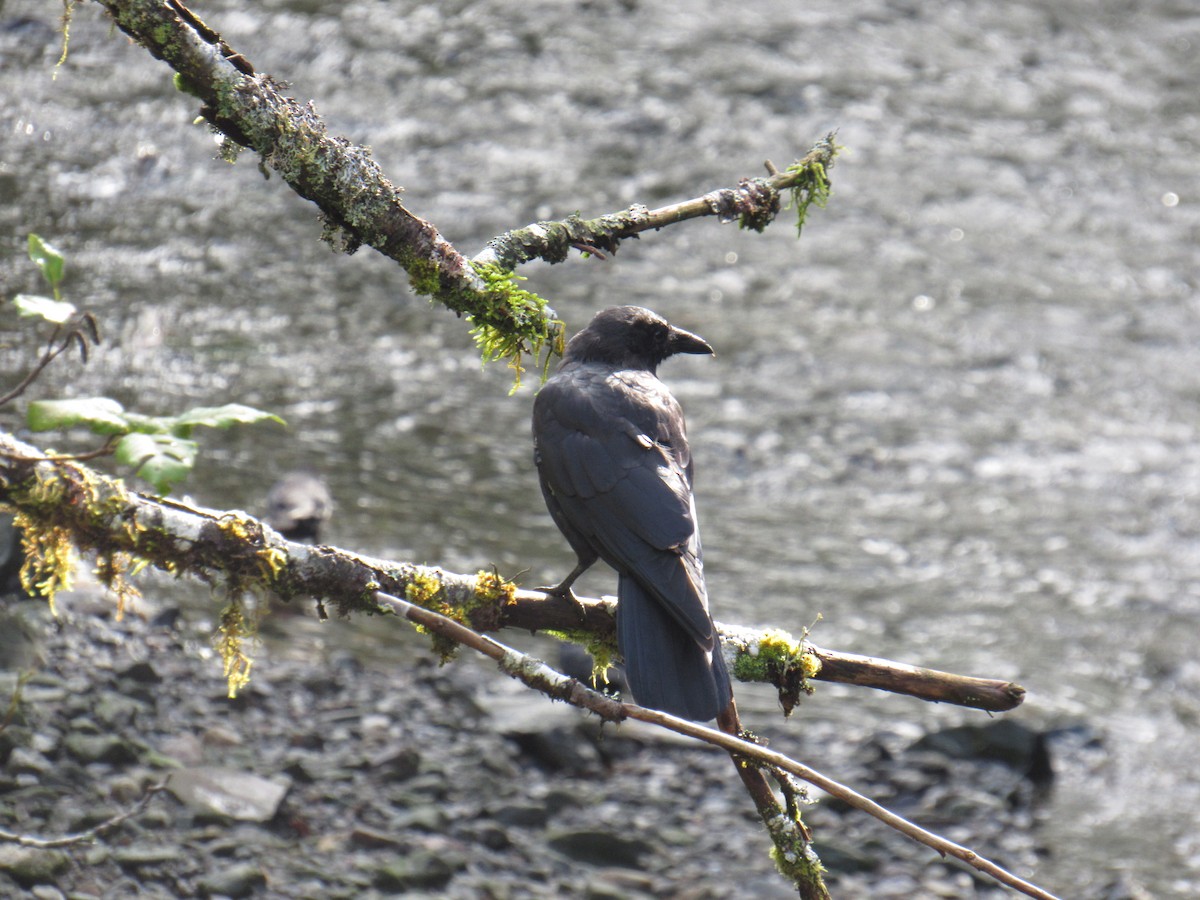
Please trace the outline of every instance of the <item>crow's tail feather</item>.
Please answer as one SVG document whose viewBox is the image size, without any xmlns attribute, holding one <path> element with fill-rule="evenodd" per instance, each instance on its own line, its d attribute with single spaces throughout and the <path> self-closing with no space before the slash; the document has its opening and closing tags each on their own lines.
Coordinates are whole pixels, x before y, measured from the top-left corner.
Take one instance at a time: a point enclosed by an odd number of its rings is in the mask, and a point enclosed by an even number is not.
<svg viewBox="0 0 1200 900">
<path fill-rule="evenodd" d="M 695 721 L 712 720 L 727 707 L 732 697 L 730 678 L 719 645 L 710 652 L 699 645 L 670 614 L 631 577 L 621 574 L 618 595 L 617 627 L 619 648 L 625 660 L 627 677 L 635 701 L 641 705 Z"/>
</svg>

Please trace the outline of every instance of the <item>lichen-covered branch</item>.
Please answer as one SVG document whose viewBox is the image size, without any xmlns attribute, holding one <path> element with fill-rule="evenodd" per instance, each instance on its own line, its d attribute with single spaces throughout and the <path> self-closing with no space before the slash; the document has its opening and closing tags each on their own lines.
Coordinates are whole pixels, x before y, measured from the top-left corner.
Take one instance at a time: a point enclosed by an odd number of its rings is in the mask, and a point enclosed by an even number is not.
<svg viewBox="0 0 1200 900">
<path fill-rule="evenodd" d="M 550 307 L 529 292 L 514 292 L 509 283 L 487 279 L 442 236 L 434 225 L 404 208 L 400 189 L 389 181 L 366 148 L 330 134 L 311 102 L 303 104 L 283 93 L 278 82 L 256 71 L 252 63 L 231 47 L 178 0 L 100 0 L 120 29 L 176 71 L 176 86 L 202 101 L 201 115 L 226 138 L 227 153 L 232 156 L 238 147 L 251 148 L 299 194 L 319 206 L 327 225 L 325 237 L 337 246 L 351 252 L 363 243 L 396 260 L 407 272 L 413 289 L 468 317 L 493 354 L 518 358 L 525 352 L 537 357 L 543 350 L 561 351 L 563 326 Z"/>
<path fill-rule="evenodd" d="M 538 222 L 493 238 L 475 258 L 476 262 L 495 264 L 509 270 L 532 259 L 541 259 L 553 263 L 564 261 L 572 248 L 599 255 L 615 253 L 622 241 L 651 229 L 658 229 L 690 219 L 716 215 L 723 223 L 738 222 L 741 227 L 762 232 L 781 210 L 781 194 L 789 191 L 801 230 L 811 205 L 824 206 L 831 189 L 828 173 L 839 150 L 832 133 L 816 143 L 806 155 L 783 172 L 777 172 L 772 165 L 768 177 L 742 179 L 736 187 L 717 189 L 698 197 L 652 210 L 640 205 L 591 219 L 573 215 L 562 220 Z"/>
<path fill-rule="evenodd" d="M 25 578 L 50 589 L 67 581 L 71 546 L 98 554 L 114 590 L 136 559 L 177 574 L 190 573 L 236 593 L 249 588 L 269 589 L 288 599 L 309 596 L 342 612 L 397 612 L 433 636 L 447 654 L 453 646 L 467 645 L 495 659 L 506 673 L 553 697 L 593 711 L 611 721 L 634 717 L 704 741 L 730 752 L 772 836 L 778 864 L 807 899 L 827 897 L 819 863 L 788 788 L 787 775 L 802 779 L 944 854 L 953 855 L 1002 882 L 1037 898 L 1052 896 L 973 852 L 919 827 L 806 766 L 743 738 L 735 714 L 720 731 L 605 696 L 478 632 L 510 625 L 533 628 L 594 629 L 611 640 L 613 624 L 610 604 L 587 600 L 583 622 L 571 602 L 519 590 L 492 571 L 465 577 L 429 567 L 369 559 L 332 548 L 293 544 L 245 513 L 212 511 L 129 492 L 120 481 L 105 477 L 74 461 L 46 458 L 38 449 L 0 432 L 0 505 L 16 511 L 34 573 Z M 774 630 L 751 639 L 747 631 L 722 628 L 726 651 L 734 652 L 734 672 L 771 677 L 776 665 L 797 666 L 801 683 L 815 667 L 819 652 Z M 766 788 L 763 772 L 770 772 L 785 787 L 786 809 Z"/>
<path fill-rule="evenodd" d="M 118 593 L 134 590 L 125 575 L 140 560 L 177 575 L 186 573 L 236 591 L 251 587 L 269 590 L 288 600 L 311 599 L 341 615 L 379 611 L 374 592 L 384 591 L 467 624 L 475 631 L 490 632 L 506 627 L 551 632 L 587 645 L 599 658 L 615 653 L 613 604 L 604 600 L 583 599 L 583 617 L 573 603 L 535 591 L 522 590 L 490 570 L 468 575 L 410 563 L 372 559 L 338 549 L 289 542 L 247 513 L 202 509 L 129 491 L 120 480 L 108 478 L 75 461 L 47 459 L 39 449 L 0 431 L 0 504 L 18 512 L 32 553 L 31 584 L 48 594 L 69 583 L 70 547 L 98 554 L 101 574 Z M 785 712 L 795 706 L 809 679 L 840 681 L 993 711 L 1010 710 L 1022 701 L 1024 690 L 1009 682 L 973 678 L 821 649 L 777 629 L 751 629 L 719 625 L 732 670 L 740 680 L 773 683 L 778 689 Z"/>
<path fill-rule="evenodd" d="M 575 216 L 556 222 L 539 223 L 500 235 L 469 261 L 438 232 L 437 227 L 408 210 L 401 201 L 401 189 L 389 181 L 366 148 L 330 134 L 311 102 L 301 103 L 283 93 L 279 82 L 264 74 L 178 0 L 97 0 L 125 33 L 175 70 L 178 89 L 201 100 L 200 114 L 226 138 L 224 153 L 231 160 L 242 147 L 258 152 L 264 166 L 274 169 L 297 193 L 318 205 L 326 222 L 325 239 L 350 253 L 365 243 L 398 262 L 407 272 L 412 289 L 469 318 L 485 359 L 507 358 L 520 376 L 526 354 L 545 368 L 565 343 L 565 326 L 545 300 L 517 286 L 509 276 L 519 264 L 535 259 L 562 262 L 572 247 L 599 255 L 614 252 L 624 238 L 709 214 L 761 232 L 779 213 L 782 193 L 790 192 L 800 228 L 811 205 L 823 206 L 831 191 L 828 173 L 838 150 L 832 133 L 817 143 L 806 156 L 781 173 L 768 163 L 768 176 L 743 179 L 736 187 L 716 189 L 697 198 L 652 210 L 642 206 L 590 219 Z"/>
</svg>

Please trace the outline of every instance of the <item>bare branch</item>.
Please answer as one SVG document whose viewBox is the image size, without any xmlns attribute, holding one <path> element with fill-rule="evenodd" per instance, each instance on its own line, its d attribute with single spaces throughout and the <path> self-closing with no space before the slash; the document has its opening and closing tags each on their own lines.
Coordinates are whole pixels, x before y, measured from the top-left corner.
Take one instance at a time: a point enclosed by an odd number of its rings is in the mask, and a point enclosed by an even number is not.
<svg viewBox="0 0 1200 900">
<path fill-rule="evenodd" d="M 13 843 L 21 846 L 42 849 L 59 848 L 92 841 L 101 835 L 143 812 L 156 795 L 166 789 L 168 781 L 162 781 L 146 788 L 143 794 L 132 807 L 84 831 L 55 838 L 44 838 L 11 832 L 0 828 L 0 842 Z"/>
</svg>

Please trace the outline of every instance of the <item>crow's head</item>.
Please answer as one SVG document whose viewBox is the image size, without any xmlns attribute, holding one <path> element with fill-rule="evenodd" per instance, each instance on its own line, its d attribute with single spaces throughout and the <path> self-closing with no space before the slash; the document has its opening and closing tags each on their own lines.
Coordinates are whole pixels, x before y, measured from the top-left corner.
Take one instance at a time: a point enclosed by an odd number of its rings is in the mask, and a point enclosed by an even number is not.
<svg viewBox="0 0 1200 900">
<path fill-rule="evenodd" d="M 654 372 L 658 364 L 675 353 L 713 354 L 711 346 L 697 335 L 673 326 L 653 311 L 638 306 L 622 306 L 605 309 L 597 314 L 587 327 L 573 337 L 566 348 L 564 358 L 569 361 L 609 363 L 618 368 L 637 368 Z"/>
</svg>

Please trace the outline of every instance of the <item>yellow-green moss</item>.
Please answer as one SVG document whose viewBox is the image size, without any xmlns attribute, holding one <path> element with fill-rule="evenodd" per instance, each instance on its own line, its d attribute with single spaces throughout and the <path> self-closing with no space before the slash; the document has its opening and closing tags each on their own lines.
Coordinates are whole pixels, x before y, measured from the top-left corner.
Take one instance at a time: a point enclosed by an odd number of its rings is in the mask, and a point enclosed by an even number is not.
<svg viewBox="0 0 1200 900">
<path fill-rule="evenodd" d="M 819 658 L 800 640 L 794 639 L 788 632 L 778 629 L 766 629 L 755 640 L 749 641 L 746 649 L 737 654 L 733 668 L 734 677 L 744 681 L 773 683 L 777 688 L 785 715 L 789 715 L 798 703 L 801 693 L 810 694 L 814 691 L 808 681 L 820 671 L 821 665 Z"/>
<path fill-rule="evenodd" d="M 129 577 L 145 566 L 145 561 L 135 560 L 130 554 L 119 552 L 99 555 L 95 570 L 97 577 L 117 598 L 116 620 L 121 621 L 128 605 L 141 597 L 140 591 L 129 582 Z"/>
<path fill-rule="evenodd" d="M 544 633 L 559 639 L 580 645 L 589 653 L 593 661 L 593 679 L 606 682 L 605 674 L 614 664 L 619 655 L 614 637 L 597 637 L 592 631 L 581 629 L 545 629 Z"/>
<path fill-rule="evenodd" d="M 249 683 L 253 660 L 246 652 L 246 644 L 257 640 L 257 623 L 251 618 L 247 616 L 240 600 L 234 600 L 222 610 L 220 623 L 215 641 L 215 646 L 224 663 L 224 674 L 227 680 L 229 699 L 235 699 L 240 689 Z"/>
<path fill-rule="evenodd" d="M 480 570 L 476 575 L 475 594 L 479 601 L 504 605 L 510 605 L 515 603 L 515 593 L 517 588 L 515 583 L 505 579 L 495 571 Z"/>
<path fill-rule="evenodd" d="M 417 565 L 410 574 L 405 587 L 405 599 L 413 604 L 445 616 L 461 623 L 464 619 L 463 613 L 448 602 L 441 573 L 439 569 Z M 449 662 L 457 655 L 458 644 L 449 638 L 434 632 L 420 625 L 415 625 L 417 632 L 429 634 L 433 648 L 439 655 L 442 664 Z"/>
<path fill-rule="evenodd" d="M 765 822 L 766 826 L 772 837 L 773 845 L 770 855 L 779 871 L 796 885 L 808 884 L 815 887 L 823 885 L 822 875 L 826 871 L 805 836 L 806 830 L 800 822 L 782 813 Z"/>
<path fill-rule="evenodd" d="M 40 595 L 47 600 L 51 613 L 56 616 L 55 597 L 60 590 L 70 590 L 73 582 L 75 558 L 71 531 L 65 527 L 38 522 L 23 513 L 14 513 L 14 525 L 21 530 L 24 560 L 20 573 L 21 584 L 28 595 Z"/>
</svg>

